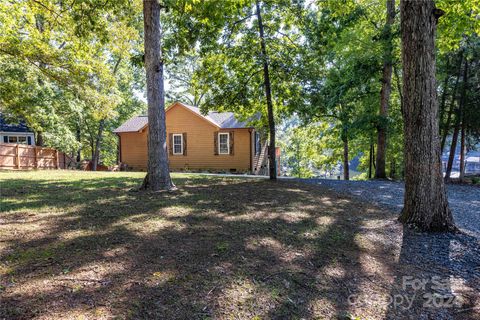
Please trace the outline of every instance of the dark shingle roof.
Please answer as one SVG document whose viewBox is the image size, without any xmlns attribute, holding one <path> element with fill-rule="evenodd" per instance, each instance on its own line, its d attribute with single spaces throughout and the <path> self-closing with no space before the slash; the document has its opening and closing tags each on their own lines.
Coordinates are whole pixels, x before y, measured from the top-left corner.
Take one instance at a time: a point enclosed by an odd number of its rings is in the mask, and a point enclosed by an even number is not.
<svg viewBox="0 0 480 320">
<path fill-rule="evenodd" d="M 206 120 L 222 129 L 246 128 L 250 127 L 247 122 L 244 122 L 237 120 L 232 112 L 218 112 L 212 111 L 205 115 L 203 115 L 198 107 L 191 106 L 180 103 L 175 103 L 181 105 L 186 108 L 187 108 L 193 112 L 206 119 Z M 130 119 L 114 130 L 114 133 L 129 132 L 136 132 L 140 130 L 145 127 L 148 123 L 148 116 L 138 116 Z"/>
<path fill-rule="evenodd" d="M 7 122 L 2 114 L 0 112 L 0 131 L 3 132 L 32 132 L 23 121 L 17 123 L 13 123 Z"/>
</svg>

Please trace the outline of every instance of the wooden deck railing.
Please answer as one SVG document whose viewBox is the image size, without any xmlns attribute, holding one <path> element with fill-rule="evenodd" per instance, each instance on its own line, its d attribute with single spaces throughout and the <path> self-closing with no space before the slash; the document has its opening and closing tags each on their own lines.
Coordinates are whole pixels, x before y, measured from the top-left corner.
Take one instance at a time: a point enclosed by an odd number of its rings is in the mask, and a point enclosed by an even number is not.
<svg viewBox="0 0 480 320">
<path fill-rule="evenodd" d="M 0 143 L 0 169 L 64 169 L 69 167 L 74 161 L 64 153 L 52 148 L 39 147 L 21 144 L 10 144 Z"/>
</svg>

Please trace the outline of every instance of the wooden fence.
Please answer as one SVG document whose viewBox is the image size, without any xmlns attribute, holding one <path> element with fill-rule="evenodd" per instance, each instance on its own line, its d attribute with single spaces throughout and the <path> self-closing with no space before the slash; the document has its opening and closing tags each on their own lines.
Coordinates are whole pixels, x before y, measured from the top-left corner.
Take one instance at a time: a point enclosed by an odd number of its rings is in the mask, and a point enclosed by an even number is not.
<svg viewBox="0 0 480 320">
<path fill-rule="evenodd" d="M 39 147 L 21 144 L 8 144 L 0 143 L 0 169 L 64 169 L 69 167 L 74 161 L 64 153 L 52 148 Z"/>
</svg>

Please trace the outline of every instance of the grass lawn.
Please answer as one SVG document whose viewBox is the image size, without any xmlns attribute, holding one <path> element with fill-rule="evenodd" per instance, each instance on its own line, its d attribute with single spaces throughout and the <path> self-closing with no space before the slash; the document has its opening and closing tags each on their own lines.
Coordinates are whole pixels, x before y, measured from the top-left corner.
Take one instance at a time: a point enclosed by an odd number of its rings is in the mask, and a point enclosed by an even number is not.
<svg viewBox="0 0 480 320">
<path fill-rule="evenodd" d="M 319 319 L 388 319 L 417 318 L 421 315 L 435 319 L 467 319 L 479 316 L 474 309 L 459 313 L 443 308 L 424 308 L 420 297 L 410 307 L 388 304 L 390 296 L 407 293 L 399 279 L 405 275 L 417 276 L 422 267 L 412 263 L 400 263 L 405 252 L 405 235 L 394 214 L 374 206 L 336 195 L 327 189 L 285 181 L 272 182 L 260 179 L 208 177 L 188 174 L 174 174 L 173 178 L 179 189 L 172 193 L 148 193 L 131 191 L 141 183 L 144 173 L 52 171 L 0 172 L 1 194 L 0 236 L 0 319 Z M 470 284 L 464 282 L 460 289 L 464 291 L 463 307 L 473 306 L 479 301 L 478 292 L 472 293 Z"/>
</svg>

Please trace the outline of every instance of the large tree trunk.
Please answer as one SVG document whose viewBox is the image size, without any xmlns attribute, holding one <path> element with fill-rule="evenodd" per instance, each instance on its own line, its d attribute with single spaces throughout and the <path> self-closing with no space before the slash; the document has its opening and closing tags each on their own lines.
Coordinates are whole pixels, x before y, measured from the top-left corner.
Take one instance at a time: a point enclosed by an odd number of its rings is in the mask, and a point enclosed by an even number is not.
<svg viewBox="0 0 480 320">
<path fill-rule="evenodd" d="M 441 168 L 441 163 L 438 110 L 435 74 L 435 34 L 437 20 L 442 12 L 434 7 L 434 0 L 401 0 L 402 59 L 403 63 L 403 102 L 405 166 L 405 190 L 404 207 L 399 220 L 408 225 L 413 226 L 425 231 L 451 231 L 455 230 L 452 214 L 449 208 Z"/>
<path fill-rule="evenodd" d="M 165 105 L 163 66 L 161 47 L 161 32 L 160 13 L 161 7 L 158 0 L 143 0 L 144 26 L 144 43 L 148 109 L 148 171 L 143 183 L 141 189 L 156 191 L 165 190 L 173 190 L 175 187 L 170 178 L 166 140 Z"/>
<path fill-rule="evenodd" d="M 92 163 L 91 170 L 93 171 L 97 171 L 97 167 L 99 162 L 100 151 L 100 147 L 103 135 L 104 128 L 105 124 L 105 119 L 101 119 L 99 123 L 99 126 L 97 135 L 95 141 L 94 150 L 92 158 Z"/>
<path fill-rule="evenodd" d="M 264 29 L 260 7 L 259 1 L 257 0 L 256 3 L 256 13 L 258 22 L 259 32 L 261 47 L 261 52 L 263 64 L 264 78 L 264 85 L 267 104 L 268 121 L 269 129 L 269 147 L 268 151 L 269 157 L 269 173 L 270 179 L 274 180 L 277 178 L 276 157 L 276 152 L 275 123 L 273 109 L 273 105 L 271 93 L 271 86 L 269 74 L 269 63 L 266 48 L 264 33 Z"/>
<path fill-rule="evenodd" d="M 395 0 L 386 0 L 387 18 L 385 28 L 386 38 L 387 36 L 384 57 L 383 67 L 382 86 L 380 96 L 380 109 L 379 113 L 381 121 L 377 128 L 377 146 L 376 165 L 375 178 L 380 179 L 386 179 L 386 163 L 387 127 L 388 108 L 391 91 L 392 65 L 392 54 L 393 50 L 392 37 L 392 33 L 391 29 L 395 18 Z"/>
</svg>

